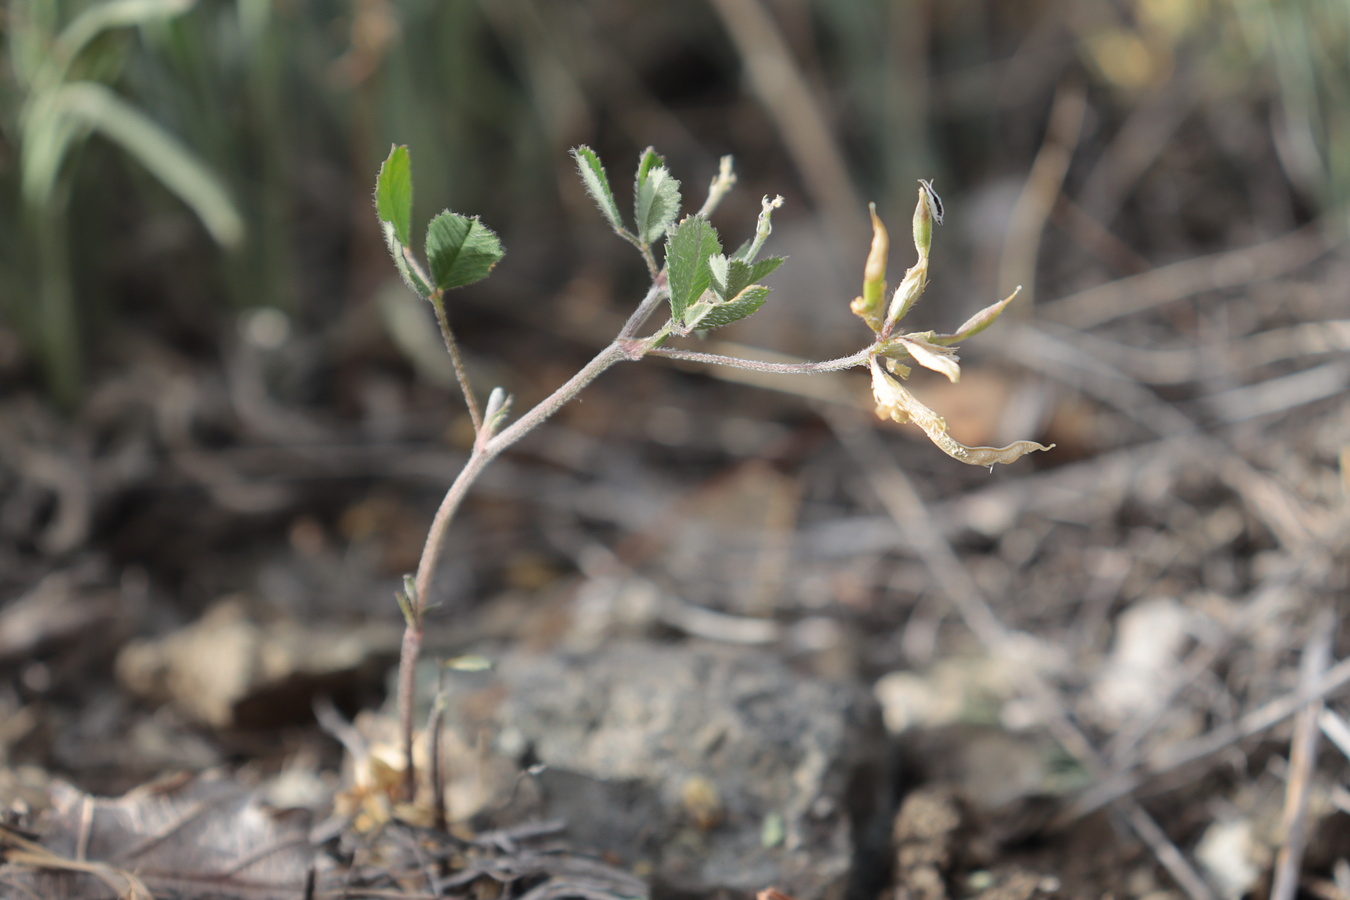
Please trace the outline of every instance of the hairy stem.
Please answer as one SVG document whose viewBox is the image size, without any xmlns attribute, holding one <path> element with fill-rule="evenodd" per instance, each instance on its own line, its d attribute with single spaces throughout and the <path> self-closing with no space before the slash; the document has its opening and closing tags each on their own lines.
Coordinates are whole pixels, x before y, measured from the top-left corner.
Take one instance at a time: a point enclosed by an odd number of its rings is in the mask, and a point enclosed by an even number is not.
<svg viewBox="0 0 1350 900">
<path fill-rule="evenodd" d="M 431 594 L 431 581 L 440 560 L 450 522 L 469 489 L 487 464 L 500 453 L 551 416 L 603 372 L 616 363 L 641 354 L 642 347 L 636 350 L 616 340 L 605 348 L 570 379 L 547 398 L 489 441 L 476 440 L 469 459 L 447 492 L 433 520 L 419 563 L 410 599 L 411 609 L 401 648 L 398 681 L 398 703 L 405 762 L 403 790 L 408 803 L 415 798 L 416 779 L 413 752 L 413 705 L 415 669 L 420 652 L 423 632 L 422 624 Z"/>
<path fill-rule="evenodd" d="M 482 429 L 482 417 L 468 378 L 468 374 L 445 312 L 442 293 L 438 289 L 430 297 L 444 342 L 451 359 L 456 377 L 464 397 L 476 434 Z"/>
<path fill-rule="evenodd" d="M 486 465 L 501 452 L 551 416 L 610 366 L 630 356 L 617 341 L 610 344 L 550 396 L 484 444 L 477 443 L 466 464 L 448 490 L 433 520 L 415 577 L 415 609 L 419 622 L 431 595 L 431 580 L 439 563 L 449 524 L 468 490 Z"/>
<path fill-rule="evenodd" d="M 415 622 L 410 620 L 407 624 L 402 642 L 399 667 L 397 700 L 402 731 L 402 739 L 405 763 L 403 775 L 403 793 L 405 802 L 414 803 L 416 792 L 416 778 L 413 748 L 414 737 L 413 722 L 413 705 L 416 662 L 419 656 L 423 633 L 420 611 Z"/>
<path fill-rule="evenodd" d="M 815 374 L 846 369 L 865 365 L 873 348 L 867 348 L 851 355 L 827 361 L 798 363 L 775 363 L 730 356 L 670 348 L 654 348 L 646 351 L 646 355 L 717 365 L 722 365 L 755 371 L 779 374 Z"/>
<path fill-rule="evenodd" d="M 617 338 L 548 397 L 495 436 L 488 438 L 467 386 L 467 379 L 461 375 L 461 384 L 469 401 L 478 435 L 470 457 L 446 493 L 433 519 L 416 573 L 410 599 L 412 609 L 401 650 L 398 699 L 405 755 L 404 792 L 410 802 L 414 797 L 416 784 L 413 757 L 412 707 L 415 665 L 421 648 L 423 618 L 431 598 L 431 582 L 442 556 L 450 523 L 468 491 L 489 461 L 548 419 L 602 373 L 620 361 L 651 355 L 783 374 L 807 374 L 839 370 L 865 364 L 869 350 L 826 362 L 788 364 L 763 362 L 713 354 L 659 348 L 654 345 L 668 333 L 663 329 L 651 338 L 638 340 L 632 336 L 662 300 L 667 289 L 664 277 L 658 277 Z M 437 296 L 433 302 L 458 374 L 461 367 L 450 330 L 445 323 L 443 308 Z"/>
<path fill-rule="evenodd" d="M 618 336 L 619 341 L 635 338 L 639 330 L 663 299 L 668 288 L 668 283 L 663 273 L 658 273 L 653 282 L 652 286 L 626 322 Z"/>
</svg>

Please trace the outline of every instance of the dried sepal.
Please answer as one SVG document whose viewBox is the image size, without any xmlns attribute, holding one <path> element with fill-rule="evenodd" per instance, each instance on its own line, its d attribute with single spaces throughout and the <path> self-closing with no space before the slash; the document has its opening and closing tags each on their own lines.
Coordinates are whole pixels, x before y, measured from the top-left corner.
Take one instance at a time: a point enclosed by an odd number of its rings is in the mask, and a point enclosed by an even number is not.
<svg viewBox="0 0 1350 900">
<path fill-rule="evenodd" d="M 905 349 L 916 363 L 944 375 L 953 383 L 958 382 L 961 374 L 954 348 L 937 345 L 929 342 L 922 335 L 912 334 L 899 337 L 896 342 Z"/>
<path fill-rule="evenodd" d="M 896 380 L 885 372 L 877 358 L 873 357 L 870 364 L 873 390 L 878 416 L 903 424 L 912 422 L 922 428 L 935 445 L 956 460 L 970 465 L 987 466 L 1010 463 L 1031 452 L 1052 449 L 1055 445 L 1046 446 L 1032 441 L 1018 441 L 1003 448 L 969 447 L 950 437 L 945 420 L 922 403 Z"/>
<path fill-rule="evenodd" d="M 926 289 L 928 269 L 928 260 L 925 254 L 914 266 L 907 270 L 903 280 L 894 293 L 887 314 L 882 334 L 890 334 L 896 325 L 904 318 Z"/>
<path fill-rule="evenodd" d="M 907 379 L 911 373 L 912 369 L 908 366 L 891 357 L 887 357 L 885 360 L 886 369 L 898 378 L 902 380 Z"/>
<path fill-rule="evenodd" d="M 934 344 L 947 345 L 954 344 L 965 340 L 983 331 L 995 322 L 1001 315 L 1010 302 L 1021 292 L 1020 284 L 1009 296 L 979 311 L 965 322 L 953 334 L 941 335 L 935 335 L 930 339 Z"/>
<path fill-rule="evenodd" d="M 970 465 L 989 466 L 997 464 L 1009 464 L 1032 452 L 1039 451 L 1048 451 L 1054 448 L 1055 444 L 1043 445 L 1033 441 L 1020 440 L 1001 448 L 981 447 L 968 447 L 958 444 L 966 454 L 965 458 L 957 457 Z"/>
</svg>

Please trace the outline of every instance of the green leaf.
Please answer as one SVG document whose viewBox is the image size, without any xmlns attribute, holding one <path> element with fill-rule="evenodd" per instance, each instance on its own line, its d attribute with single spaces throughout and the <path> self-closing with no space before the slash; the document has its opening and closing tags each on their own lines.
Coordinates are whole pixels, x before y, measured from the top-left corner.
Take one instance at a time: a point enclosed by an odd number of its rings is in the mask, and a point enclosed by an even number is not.
<svg viewBox="0 0 1350 900">
<path fill-rule="evenodd" d="M 662 164 L 662 158 L 649 147 L 640 159 L 635 186 L 635 212 L 636 234 L 640 241 L 649 246 L 659 240 L 675 220 L 678 215 L 681 202 L 680 184 Z"/>
<path fill-rule="evenodd" d="M 641 154 L 636 175 L 635 188 L 641 188 L 651 170 L 664 165 L 664 158 L 651 147 L 647 147 Z"/>
<path fill-rule="evenodd" d="M 616 232 L 623 234 L 625 230 L 606 172 L 597 154 L 586 145 L 580 145 L 571 151 L 587 191 Z"/>
<path fill-rule="evenodd" d="M 429 299 L 432 292 L 432 287 L 426 283 L 417 270 L 409 261 L 407 249 L 398 241 L 393 224 L 388 222 L 382 222 L 381 225 L 387 246 L 394 261 L 397 269 L 407 286 L 424 299 Z"/>
<path fill-rule="evenodd" d="M 724 296 L 735 297 L 752 284 L 772 273 L 783 261 L 785 257 L 767 257 L 752 264 L 748 264 L 740 260 L 731 260 L 729 268 Z"/>
<path fill-rule="evenodd" d="M 445 211 L 434 217 L 429 226 L 426 243 L 426 254 L 436 288 L 446 290 L 474 283 L 486 277 L 504 253 L 497 235 L 475 217 L 468 217 Z"/>
<path fill-rule="evenodd" d="M 735 295 L 727 289 L 730 263 L 727 257 L 719 253 L 709 257 L 710 285 L 713 291 L 724 300 Z"/>
<path fill-rule="evenodd" d="M 694 326 L 701 329 L 721 327 L 743 319 L 755 312 L 762 306 L 770 291 L 767 286 L 755 284 L 746 287 L 729 302 L 712 305 L 708 312 L 702 316 Z"/>
<path fill-rule="evenodd" d="M 375 196 L 377 212 L 380 222 L 392 224 L 397 241 L 404 246 L 411 244 L 412 179 L 408 148 L 403 145 L 392 146 L 388 157 L 381 166 L 377 179 Z"/>
<path fill-rule="evenodd" d="M 716 230 L 701 216 L 688 216 L 672 231 L 667 241 L 666 264 L 673 320 L 682 327 L 685 323 L 685 314 L 689 306 L 700 298 L 710 285 L 709 258 L 722 250 Z"/>
</svg>

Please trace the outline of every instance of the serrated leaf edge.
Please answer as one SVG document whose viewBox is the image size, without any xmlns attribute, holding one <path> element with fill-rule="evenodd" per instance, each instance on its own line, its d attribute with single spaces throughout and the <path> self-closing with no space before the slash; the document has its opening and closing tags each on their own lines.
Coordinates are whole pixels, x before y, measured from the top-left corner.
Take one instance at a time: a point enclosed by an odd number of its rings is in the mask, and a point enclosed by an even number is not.
<svg viewBox="0 0 1350 900">
<path fill-rule="evenodd" d="M 588 145 L 580 145 L 571 151 L 587 191 L 616 232 L 622 233 L 626 231 L 605 169 L 598 155 Z"/>
</svg>

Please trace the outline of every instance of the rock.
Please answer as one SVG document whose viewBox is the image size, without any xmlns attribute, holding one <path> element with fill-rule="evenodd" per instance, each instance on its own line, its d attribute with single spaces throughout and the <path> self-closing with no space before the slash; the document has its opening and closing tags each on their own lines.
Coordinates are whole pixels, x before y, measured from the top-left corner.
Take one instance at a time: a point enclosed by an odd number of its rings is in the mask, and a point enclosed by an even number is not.
<svg viewBox="0 0 1350 900">
<path fill-rule="evenodd" d="M 512 653 L 501 659 L 490 685 L 474 690 L 462 686 L 451 691 L 446 721 L 466 747 L 484 735 L 493 754 L 547 767 L 534 780 L 534 815 L 565 818 L 572 842 L 613 857 L 652 877 L 655 892 L 707 896 L 717 891 L 755 892 L 772 884 L 797 897 L 842 898 L 856 874 L 857 836 L 876 830 L 876 816 L 887 816 L 890 788 L 877 706 L 862 689 L 804 678 L 764 654 L 749 649 L 617 641 L 590 652 Z"/>
<path fill-rule="evenodd" d="M 258 625 L 249 617 L 241 599 L 226 599 L 213 606 L 200 620 L 166 636 L 130 641 L 119 653 L 115 667 L 118 680 L 126 689 L 152 702 L 170 702 L 189 717 L 215 728 L 266 728 L 308 719 L 314 696 L 347 698 L 357 690 L 367 671 L 391 645 L 393 636 L 372 628 L 354 629 L 315 627 L 287 620 Z"/>
</svg>

